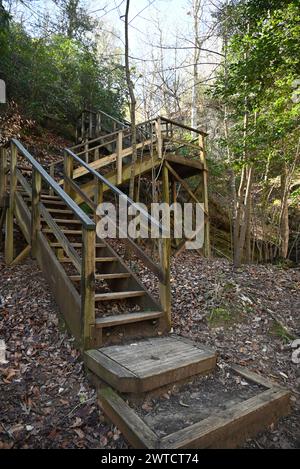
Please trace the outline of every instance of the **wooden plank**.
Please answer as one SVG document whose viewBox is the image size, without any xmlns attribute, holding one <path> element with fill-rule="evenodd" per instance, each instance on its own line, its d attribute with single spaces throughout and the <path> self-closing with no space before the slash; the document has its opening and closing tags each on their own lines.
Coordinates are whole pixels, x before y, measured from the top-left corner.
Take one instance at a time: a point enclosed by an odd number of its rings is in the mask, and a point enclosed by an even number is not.
<svg viewBox="0 0 300 469">
<path fill-rule="evenodd" d="M 164 280 L 160 282 L 160 301 L 164 311 L 166 323 L 169 329 L 171 329 L 172 322 L 171 313 L 171 298 L 170 275 L 170 263 L 171 249 L 170 238 L 159 238 L 159 249 L 161 266 L 164 276 Z M 170 204 L 169 183 L 169 175 L 168 168 L 165 161 L 162 170 L 162 201 L 165 203 Z"/>
<path fill-rule="evenodd" d="M 62 247 L 61 243 L 57 242 L 52 242 L 51 241 L 50 246 L 56 248 L 60 248 Z M 75 243 L 71 242 L 70 244 L 75 248 L 82 248 L 83 243 Z M 94 246 L 97 248 L 102 248 L 107 247 L 105 246 L 107 245 L 98 243 Z"/>
<path fill-rule="evenodd" d="M 59 232 L 68 235 L 75 235 L 82 236 L 82 231 L 77 230 L 59 229 L 59 228 L 57 225 L 56 227 L 53 231 L 53 228 L 46 228 L 42 230 L 44 232 L 42 233 L 50 234 L 54 234 Z"/>
<path fill-rule="evenodd" d="M 73 336 L 80 342 L 81 340 L 81 303 L 80 296 L 76 289 L 68 277 L 62 266 L 56 258 L 54 253 L 51 249 L 46 238 L 42 233 L 38 233 L 36 254 L 38 263 L 46 279 L 58 305 Z"/>
<path fill-rule="evenodd" d="M 163 141 L 162 137 L 161 120 L 162 119 L 158 118 L 155 120 L 155 124 L 156 142 L 157 154 L 159 159 L 161 160 L 163 155 Z"/>
<path fill-rule="evenodd" d="M 196 197 L 191 189 L 188 185 L 177 173 L 168 162 L 164 163 L 166 164 L 170 172 L 178 181 L 190 196 L 196 203 L 201 203 L 197 197 Z"/>
<path fill-rule="evenodd" d="M 133 447 L 139 449 L 146 449 L 144 448 L 153 449 L 158 448 L 158 440 L 156 435 L 134 411 L 127 405 L 125 401 L 118 396 L 111 388 L 104 388 L 99 391 L 99 404 L 103 411 L 117 426 L 125 436 L 126 438 Z"/>
<path fill-rule="evenodd" d="M 129 389 L 133 392 L 137 389 L 136 384 L 137 377 L 133 373 L 126 369 L 116 362 L 108 357 L 101 353 L 102 348 L 101 350 L 91 350 L 85 351 L 84 356 L 84 361 L 87 367 L 94 373 L 102 380 L 121 391 Z"/>
<path fill-rule="evenodd" d="M 50 232 L 54 235 L 59 242 L 69 258 L 79 273 L 81 273 L 81 261 L 80 257 L 77 252 L 68 239 L 65 235 L 65 230 L 61 230 L 49 213 L 47 211 L 46 207 L 41 203 L 39 203 L 40 212 L 44 219 L 47 223 L 50 228 Z M 49 231 L 45 228 L 43 231 L 45 233 Z"/>
<path fill-rule="evenodd" d="M 11 266 L 14 266 L 19 264 L 25 260 L 29 255 L 31 251 L 31 246 L 29 245 L 27 245 L 18 255 L 11 264 Z"/>
<path fill-rule="evenodd" d="M 5 260 L 6 264 L 10 265 L 14 258 L 14 222 L 15 200 L 17 181 L 16 173 L 17 167 L 17 149 L 15 145 L 11 142 L 10 161 L 10 182 L 9 205 L 6 212 L 5 238 Z"/>
<path fill-rule="evenodd" d="M 132 275 L 129 273 L 110 273 L 108 274 L 99 274 L 95 275 L 95 280 L 99 281 L 102 280 L 106 280 L 123 279 L 128 278 Z M 73 275 L 69 277 L 72 281 L 77 282 L 81 280 L 81 277 L 78 275 Z"/>
<path fill-rule="evenodd" d="M 201 175 L 203 183 L 203 188 L 204 208 L 205 212 L 208 217 L 209 206 L 208 195 L 208 176 L 206 160 L 205 145 L 205 140 L 203 135 L 199 135 L 199 143 L 202 149 L 200 152 L 200 159 L 203 164 L 205 171 L 203 171 Z M 205 242 L 204 249 L 206 257 L 210 257 L 211 253 L 210 240 L 210 228 L 209 217 L 205 221 L 205 227 L 204 225 L 205 234 L 204 232 Z"/>
<path fill-rule="evenodd" d="M 32 196 L 32 189 L 30 185 L 19 169 L 17 169 L 16 172 L 18 182 L 19 182 L 27 195 L 29 195 L 30 199 Z"/>
<path fill-rule="evenodd" d="M 82 265 L 81 282 L 82 313 L 83 329 L 83 346 L 85 350 L 92 346 L 92 333 L 91 329 L 95 322 L 95 250 L 96 232 L 94 231 L 84 229 L 83 232 Z"/>
<path fill-rule="evenodd" d="M 5 196 L 7 188 L 7 149 L 1 146 L 0 151 L 0 204 L 3 203 Z"/>
<path fill-rule="evenodd" d="M 23 234 L 28 244 L 32 243 L 31 242 L 31 214 L 21 195 L 17 193 L 16 195 L 15 208 L 15 215 L 17 223 Z M 28 222 L 26 221 L 29 220 Z"/>
<path fill-rule="evenodd" d="M 231 365 L 230 368 L 247 379 L 255 383 L 263 386 L 267 388 L 271 388 L 280 387 L 280 385 L 279 384 L 252 371 L 244 367 L 237 365 Z"/>
<path fill-rule="evenodd" d="M 117 157 L 117 153 L 112 153 L 111 155 L 107 156 L 89 164 L 90 167 L 96 170 L 108 165 L 116 161 Z M 73 179 L 76 179 L 86 174 L 89 172 L 86 168 L 82 167 L 74 170 Z M 132 147 L 124 149 L 123 148 L 122 155 L 122 159 L 132 154 Z M 147 141 L 140 143 L 137 144 L 137 149 L 141 149 L 143 147 L 151 144 L 151 140 L 147 140 Z M 60 184 L 64 183 L 61 179 Z"/>
<path fill-rule="evenodd" d="M 117 185 L 123 184 L 122 183 L 122 166 L 123 162 L 122 158 L 123 144 L 123 133 L 121 130 L 118 134 L 117 143 Z"/>
<path fill-rule="evenodd" d="M 64 180 L 68 182 L 69 187 L 72 188 L 73 192 L 72 191 L 72 196 L 75 200 L 75 194 L 78 194 L 83 201 L 93 210 L 97 209 L 96 208 L 96 206 L 93 200 L 90 199 L 87 195 L 72 179 L 68 178 L 66 175 Z"/>
<path fill-rule="evenodd" d="M 132 312 L 134 313 L 122 314 L 98 318 L 96 320 L 96 328 L 104 328 L 121 325 L 151 320 L 159 319 L 163 314 L 162 312 Z"/>
<path fill-rule="evenodd" d="M 197 375 L 206 373 L 211 371 L 215 368 L 216 360 L 216 354 L 209 350 L 189 345 L 170 337 L 161 337 L 130 343 L 126 345 L 103 347 L 101 353 L 125 369 L 129 371 L 135 376 L 134 383 L 127 381 L 123 385 L 122 390 L 116 382 L 106 381 L 121 392 L 145 392 Z"/>
<path fill-rule="evenodd" d="M 42 183 L 42 178 L 40 174 L 34 169 L 32 173 L 32 192 L 31 215 L 31 239 L 32 253 L 35 258 L 36 245 L 37 235 L 41 228 L 40 209 L 39 207 Z"/>
<path fill-rule="evenodd" d="M 216 415 L 213 415 L 204 420 L 165 437 L 161 441 L 162 447 L 166 449 L 193 448 L 201 449 L 208 448 L 234 448 L 244 441 L 265 428 L 276 420 L 281 416 L 289 412 L 290 402 L 290 393 L 286 391 L 276 388 L 265 391 L 254 397 L 220 412 Z"/>
<path fill-rule="evenodd" d="M 144 291 L 131 291 L 113 292 L 97 294 L 95 294 L 95 300 L 96 302 L 105 301 L 110 301 L 122 299 L 126 299 L 144 296 L 147 293 L 143 290 Z"/>
</svg>

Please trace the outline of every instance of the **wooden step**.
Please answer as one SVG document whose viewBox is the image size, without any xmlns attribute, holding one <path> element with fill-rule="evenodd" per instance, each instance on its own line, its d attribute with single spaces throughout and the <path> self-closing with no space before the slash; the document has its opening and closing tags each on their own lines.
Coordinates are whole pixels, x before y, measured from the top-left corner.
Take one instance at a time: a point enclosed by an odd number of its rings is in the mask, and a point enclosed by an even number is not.
<svg viewBox="0 0 300 469">
<path fill-rule="evenodd" d="M 53 208 L 47 208 L 47 209 L 49 213 L 60 214 L 73 215 L 73 212 L 71 210 L 67 210 L 66 208 L 66 210 Z"/>
<path fill-rule="evenodd" d="M 184 379 L 188 379 L 194 375 L 206 373 L 213 370 L 216 364 L 216 353 L 201 344 L 176 336 L 158 337 L 131 342 L 121 345 L 115 345 L 87 351 L 84 355 L 85 362 L 88 368 L 103 380 L 121 392 L 137 393 L 149 391 Z"/>
<path fill-rule="evenodd" d="M 132 274 L 128 273 L 108 273 L 106 274 L 97 274 L 95 277 L 95 279 L 99 281 L 102 280 L 106 280 L 121 279 L 130 278 Z M 77 282 L 79 282 L 81 279 L 82 278 L 78 275 L 74 275 L 69 277 L 72 281 Z"/>
<path fill-rule="evenodd" d="M 219 376 L 217 370 L 207 378 L 197 378 L 192 384 L 179 386 L 173 394 L 173 399 L 169 399 L 167 405 L 165 396 L 155 397 L 153 405 L 149 406 L 149 398 L 147 394 L 138 404 L 141 409 L 146 403 L 147 412 L 138 412 L 136 402 L 127 398 L 123 398 L 112 389 L 108 387 L 99 389 L 99 402 L 103 412 L 121 431 L 133 448 L 164 448 L 165 450 L 195 448 L 199 450 L 204 449 L 227 449 L 241 447 L 246 440 L 274 425 L 280 417 L 290 413 L 290 393 L 275 383 L 270 383 L 261 376 L 241 367 L 235 374 L 235 367 L 226 366 L 226 382 Z"/>
<path fill-rule="evenodd" d="M 114 257 L 96 257 L 95 260 L 96 263 L 111 262 L 117 261 L 118 259 Z M 72 261 L 67 257 L 58 258 L 61 263 L 72 263 Z"/>
<path fill-rule="evenodd" d="M 65 234 L 68 235 L 78 235 L 82 236 L 82 231 L 77 230 L 73 230 L 61 229 L 60 231 Z M 42 229 L 42 232 L 48 234 L 53 234 L 53 230 L 48 228 L 44 228 L 46 229 Z"/>
<path fill-rule="evenodd" d="M 119 300 L 138 297 L 144 296 L 147 293 L 143 290 L 139 290 L 137 291 L 132 291 L 112 292 L 99 294 L 95 294 L 95 300 L 96 302 L 105 301 Z"/>
<path fill-rule="evenodd" d="M 62 248 L 62 245 L 58 242 L 51 242 L 50 245 L 51 247 L 56 248 Z M 70 243 L 73 247 L 77 248 L 81 248 L 82 247 L 82 243 Z M 94 246 L 97 248 L 103 248 L 107 246 L 104 244 L 98 243 Z"/>
<path fill-rule="evenodd" d="M 55 218 L 54 221 L 55 222 L 58 224 L 72 224 L 81 225 L 82 222 L 80 220 L 74 219 L 65 219 Z M 47 221 L 43 220 L 41 221 L 47 223 L 45 222 Z"/>
<path fill-rule="evenodd" d="M 165 314 L 162 312 L 148 311 L 146 312 L 136 312 L 105 317 L 96 319 L 96 328 L 105 328 L 109 327 L 122 325 L 150 320 L 155 320 L 161 318 Z"/>
<path fill-rule="evenodd" d="M 41 202 L 45 205 L 63 206 L 67 206 L 65 202 L 61 200 L 55 200 L 43 199 L 42 197 Z M 31 198 L 24 198 L 24 200 L 31 204 Z"/>
</svg>

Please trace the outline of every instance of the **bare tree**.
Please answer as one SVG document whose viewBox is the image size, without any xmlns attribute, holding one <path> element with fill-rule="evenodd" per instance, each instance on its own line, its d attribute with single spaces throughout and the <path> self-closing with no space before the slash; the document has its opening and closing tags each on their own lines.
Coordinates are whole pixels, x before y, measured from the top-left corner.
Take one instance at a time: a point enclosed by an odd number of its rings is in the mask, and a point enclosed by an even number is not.
<svg viewBox="0 0 300 469">
<path fill-rule="evenodd" d="M 130 0 L 127 0 L 126 4 L 125 19 L 125 68 L 127 85 L 129 93 L 130 99 L 130 115 L 131 123 L 132 145 L 132 160 L 130 181 L 129 188 L 129 196 L 132 200 L 134 196 L 135 169 L 136 162 L 137 156 L 137 146 L 136 123 L 136 99 L 134 89 L 134 85 L 132 81 L 130 68 L 129 55 L 129 18 Z"/>
</svg>

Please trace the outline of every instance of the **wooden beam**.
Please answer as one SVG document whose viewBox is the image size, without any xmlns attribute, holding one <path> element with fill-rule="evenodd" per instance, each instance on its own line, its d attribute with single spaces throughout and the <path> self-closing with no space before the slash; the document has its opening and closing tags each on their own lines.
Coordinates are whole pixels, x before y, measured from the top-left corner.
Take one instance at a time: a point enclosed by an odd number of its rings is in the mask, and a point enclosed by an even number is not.
<svg viewBox="0 0 300 469">
<path fill-rule="evenodd" d="M 17 167 L 17 149 L 15 145 L 11 142 L 10 159 L 10 187 L 9 206 L 6 212 L 6 220 L 5 243 L 5 260 L 6 264 L 10 265 L 13 261 L 14 255 L 14 220 L 15 200 L 17 181 L 16 173 Z"/>
<path fill-rule="evenodd" d="M 74 162 L 71 156 L 66 152 L 64 154 L 64 190 L 68 195 L 72 197 L 72 188 L 69 181 L 73 180 L 74 166 Z"/>
<path fill-rule="evenodd" d="M 95 264 L 96 266 L 95 257 L 95 253 L 96 235 L 95 230 L 87 230 L 83 229 L 83 234 L 82 238 L 83 244 L 82 254 L 81 293 L 82 305 L 81 309 L 82 313 L 82 325 L 83 349 L 85 350 L 95 345 L 92 342 L 92 329 L 95 324 Z"/>
<path fill-rule="evenodd" d="M 123 141 L 123 133 L 121 130 L 118 134 L 117 143 L 117 185 L 120 185 L 122 182 L 122 161 Z"/>
<path fill-rule="evenodd" d="M 32 253 L 35 258 L 36 256 L 36 246 L 37 234 L 41 229 L 41 220 L 39 206 L 41 194 L 41 190 L 42 180 L 40 173 L 33 169 L 32 178 L 32 192 L 31 215 L 31 239 Z"/>
<path fill-rule="evenodd" d="M 14 266 L 21 263 L 22 262 L 28 257 L 31 251 L 31 246 L 29 245 L 28 244 L 14 260 L 11 264 L 11 266 Z"/>
<path fill-rule="evenodd" d="M 171 317 L 171 302 L 170 279 L 170 265 L 171 243 L 169 238 L 159 238 L 159 246 L 161 267 L 164 275 L 164 281 L 160 283 L 160 299 L 164 312 L 167 325 L 171 329 L 172 320 Z M 168 168 L 165 161 L 162 170 L 162 194 L 164 203 L 170 204 L 169 183 L 169 173 Z"/>
<path fill-rule="evenodd" d="M 205 144 L 205 136 L 200 134 L 199 139 L 199 145 L 201 149 L 200 152 L 200 161 L 203 163 L 204 169 L 201 173 L 203 184 L 203 197 L 204 209 L 208 219 L 205 220 L 204 233 L 204 250 L 206 257 L 210 257 L 211 253 L 210 238 L 210 229 L 209 214 L 208 191 L 208 175 L 206 159 Z"/>
</svg>

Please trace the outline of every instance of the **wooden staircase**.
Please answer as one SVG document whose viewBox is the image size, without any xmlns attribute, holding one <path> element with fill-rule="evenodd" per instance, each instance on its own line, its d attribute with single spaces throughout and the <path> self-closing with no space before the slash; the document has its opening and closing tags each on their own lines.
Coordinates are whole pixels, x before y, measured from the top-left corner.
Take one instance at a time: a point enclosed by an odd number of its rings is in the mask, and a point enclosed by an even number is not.
<svg viewBox="0 0 300 469">
<path fill-rule="evenodd" d="M 99 402 L 105 413 L 122 431 L 131 444 L 136 447 L 159 448 L 165 444 L 167 448 L 223 446 L 236 446 L 240 442 L 287 412 L 289 407 L 289 396 L 287 392 L 248 373 L 249 380 L 263 387 L 254 398 L 228 405 L 228 411 L 203 421 L 161 439 L 134 410 L 134 401 L 147 399 L 150 393 L 162 394 L 176 385 L 179 389 L 186 383 L 209 373 L 216 373 L 216 353 L 203 345 L 172 335 L 170 273 L 171 239 L 161 237 L 155 243 L 158 253 L 149 254 L 146 246 L 129 237 L 125 240 L 130 248 L 130 256 L 124 256 L 110 240 L 97 238 L 95 209 L 103 200 L 105 194 L 124 199 L 129 207 L 135 205 L 122 190 L 126 184 L 131 164 L 130 129 L 125 126 L 109 135 L 101 129 L 100 135 L 66 150 L 61 180 L 61 162 L 46 171 L 18 140 L 13 139 L 10 144 L 1 148 L 0 163 L 0 200 L 5 200 L 5 260 L 8 265 L 21 261 L 30 253 L 37 261 L 71 332 L 80 347 L 86 367 L 93 381 L 100 387 Z M 178 184 L 183 187 L 190 200 L 203 202 L 206 215 L 205 234 L 205 252 L 209 254 L 209 228 L 207 190 L 207 173 L 204 149 L 204 133 L 198 131 L 200 138 L 198 144 L 183 139 L 176 131 L 176 127 L 185 132 L 192 129 L 159 117 L 138 127 L 140 151 L 135 175 L 146 175 L 157 170 L 161 176 L 160 191 L 164 202 L 176 201 Z M 14 238 L 14 225 L 19 226 L 28 246 L 18 254 Z M 155 297 L 141 280 L 144 267 L 156 282 Z M 187 184 L 187 178 L 198 174 L 200 181 L 200 195 Z M 20 164 L 24 160 L 32 169 L 32 176 L 29 180 L 22 172 Z M 147 221 L 155 223 L 162 234 L 161 222 L 146 213 Z M 228 440 L 228 431 L 235 428 L 234 438 Z M 100 155 L 102 147 L 113 153 L 109 155 Z M 242 433 L 235 425 L 236 418 L 242 428 Z M 88 209 L 88 214 L 80 206 L 83 202 Z M 190 159 L 183 155 L 188 147 Z M 104 175 L 99 172 L 100 168 L 107 171 Z"/>
</svg>

